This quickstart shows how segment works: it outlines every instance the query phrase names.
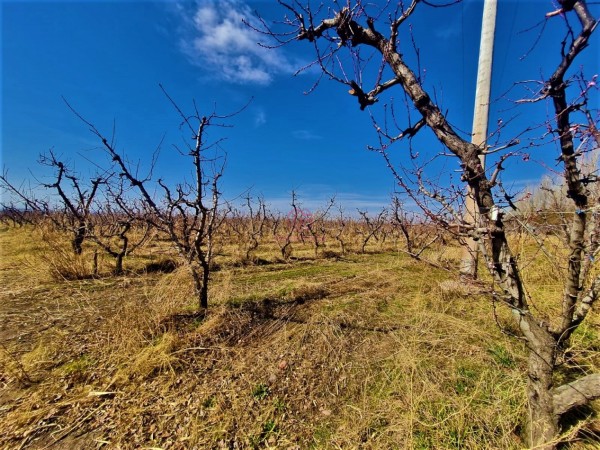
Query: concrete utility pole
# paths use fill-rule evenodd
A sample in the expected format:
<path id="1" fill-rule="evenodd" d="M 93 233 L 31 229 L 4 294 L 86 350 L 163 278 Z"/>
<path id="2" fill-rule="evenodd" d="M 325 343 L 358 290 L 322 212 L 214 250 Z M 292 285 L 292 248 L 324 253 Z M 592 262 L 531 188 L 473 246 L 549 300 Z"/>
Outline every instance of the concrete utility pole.
<path id="1" fill-rule="evenodd" d="M 490 94 L 494 39 L 497 5 L 497 0 L 485 0 L 484 4 L 480 45 L 475 105 L 472 133 L 472 143 L 485 149 L 487 140 Z M 470 276 L 475 279 L 477 278 L 478 252 L 478 243 L 469 238 L 468 247 L 464 250 L 461 266 L 461 274 Z M 467 224 L 477 225 L 479 221 L 477 208 L 473 193 L 468 187 L 466 202 L 466 211 L 464 219 Z M 481 154 L 480 159 L 483 167 L 485 167 L 485 154 Z"/>

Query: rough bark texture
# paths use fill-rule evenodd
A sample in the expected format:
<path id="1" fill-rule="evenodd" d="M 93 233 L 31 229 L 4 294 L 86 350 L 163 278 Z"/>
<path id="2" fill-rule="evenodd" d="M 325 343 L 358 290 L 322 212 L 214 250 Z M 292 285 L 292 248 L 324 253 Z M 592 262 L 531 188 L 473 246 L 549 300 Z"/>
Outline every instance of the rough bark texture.
<path id="1" fill-rule="evenodd" d="M 117 275 L 122 275 L 124 271 L 123 268 L 123 262 L 124 254 L 120 253 L 116 256 L 115 261 L 115 265 L 114 274 Z"/>
<path id="2" fill-rule="evenodd" d="M 600 374 L 591 374 L 557 388 L 553 392 L 554 413 L 559 416 L 576 407 L 584 405 L 593 400 L 600 398 Z"/>
<path id="3" fill-rule="evenodd" d="M 83 251 L 82 245 L 85 239 L 87 228 L 86 224 L 87 223 L 83 222 L 79 224 L 74 232 L 74 235 L 72 241 L 72 247 L 75 254 L 81 255 Z"/>
<path id="4" fill-rule="evenodd" d="M 557 442 L 553 442 L 559 432 L 558 417 L 555 413 L 552 390 L 553 386 L 553 373 L 555 365 L 555 340 L 547 331 L 541 328 L 535 328 L 530 331 L 536 338 L 529 338 L 528 377 L 529 377 L 527 390 L 529 403 L 529 441 L 533 448 L 544 450 L 552 450 Z"/>
<path id="5" fill-rule="evenodd" d="M 200 306 L 202 310 L 208 308 L 208 290 L 210 274 L 210 270 L 207 263 L 205 267 L 203 263 L 202 284 L 201 289 L 199 294 L 200 302 Z"/>

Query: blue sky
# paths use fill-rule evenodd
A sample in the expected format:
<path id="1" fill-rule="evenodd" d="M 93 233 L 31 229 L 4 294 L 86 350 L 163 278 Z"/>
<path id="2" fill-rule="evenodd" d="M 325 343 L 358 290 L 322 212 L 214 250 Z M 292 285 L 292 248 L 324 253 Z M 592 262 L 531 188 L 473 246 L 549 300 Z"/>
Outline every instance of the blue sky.
<path id="1" fill-rule="evenodd" d="M 233 198 L 249 189 L 264 196 L 273 206 L 285 208 L 293 188 L 307 207 L 316 208 L 334 194 L 346 209 L 374 207 L 388 203 L 395 182 L 379 155 L 365 149 L 377 140 L 367 111 L 360 111 L 354 97 L 347 95 L 347 87 L 324 79 L 316 90 L 306 96 L 317 77 L 315 70 L 294 76 L 294 72 L 313 58 L 307 43 L 298 43 L 271 51 L 255 45 L 262 38 L 241 23 L 242 16 L 251 20 L 254 9 L 268 20 L 281 18 L 285 12 L 275 1 L 201 0 L 195 4 L 182 2 L 118 1 L 3 1 L 1 7 L 2 39 L 2 165 L 14 181 L 33 180 L 32 174 L 43 181 L 48 173 L 36 163 L 38 155 L 51 148 L 83 175 L 94 172 L 90 160 L 106 161 L 96 139 L 62 102 L 63 95 L 79 112 L 109 136 L 116 125 L 117 148 L 146 168 L 155 148 L 165 137 L 155 173 L 170 181 L 182 180 L 189 172 L 170 145 L 181 141 L 180 119 L 157 85 L 161 83 L 183 110 L 191 110 L 193 98 L 203 111 L 233 112 L 252 100 L 246 109 L 230 121 L 233 128 L 214 130 L 212 137 L 227 137 L 222 146 L 228 156 L 223 183 L 224 197 Z M 468 133 L 471 127 L 482 1 L 468 0 L 451 8 L 431 9 L 422 4 L 410 22 L 419 49 L 426 87 L 433 91 L 455 127 Z M 549 21 L 538 43 L 525 60 L 521 58 L 536 41 L 545 13 L 557 9 L 550 0 L 525 1 L 499 0 L 492 99 L 497 99 L 516 81 L 548 77 L 557 63 L 563 25 L 561 17 Z M 506 101 L 492 103 L 490 123 L 514 118 L 503 137 L 546 119 L 546 103 L 515 109 Z M 509 164 L 503 180 L 516 188 L 534 183 L 545 171 L 540 163 L 555 159 L 554 146 L 536 148 L 532 164 L 517 160 Z M 589 77 L 599 72 L 597 35 L 579 62 Z M 444 149 L 426 132 L 418 142 L 418 151 L 437 153 Z M 401 48 L 408 60 L 416 61 L 407 32 L 401 36 Z M 408 161 L 406 149 L 400 144 L 393 155 L 397 162 Z M 455 161 L 448 161 L 433 170 L 456 170 Z M 374 114 L 380 114 L 387 97 L 372 107 Z M 590 5 L 595 16 L 600 15 L 600 6 Z M 399 87 L 389 96 L 402 99 Z"/>

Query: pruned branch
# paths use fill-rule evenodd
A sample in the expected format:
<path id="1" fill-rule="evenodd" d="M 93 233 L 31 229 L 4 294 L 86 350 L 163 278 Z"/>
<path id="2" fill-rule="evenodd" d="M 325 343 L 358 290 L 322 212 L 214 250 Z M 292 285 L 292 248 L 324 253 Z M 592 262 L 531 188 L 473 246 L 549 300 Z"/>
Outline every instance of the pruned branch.
<path id="1" fill-rule="evenodd" d="M 594 400 L 600 398 L 600 374 L 591 374 L 577 380 L 554 389 L 553 397 L 554 411 L 555 415 L 559 416 L 578 406 L 585 405 Z"/>

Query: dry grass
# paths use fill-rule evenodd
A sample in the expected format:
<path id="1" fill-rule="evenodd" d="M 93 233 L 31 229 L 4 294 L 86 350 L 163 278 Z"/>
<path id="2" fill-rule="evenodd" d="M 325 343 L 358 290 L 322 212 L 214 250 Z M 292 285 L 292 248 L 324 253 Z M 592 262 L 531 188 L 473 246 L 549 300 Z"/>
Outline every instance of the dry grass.
<path id="1" fill-rule="evenodd" d="M 237 267 L 232 264 L 215 273 L 211 293 L 211 308 L 206 316 L 196 314 L 196 298 L 184 267 L 167 274 L 131 274 L 125 277 L 58 282 L 48 277 L 28 279 L 37 294 L 28 297 L 9 263 L 2 266 L 6 282 L 0 302 L 14 301 L 13 311 L 57 303 L 44 320 L 28 324 L 11 313 L 13 326 L 35 328 L 57 321 L 45 331 L 30 333 L 25 343 L 13 333 L 5 335 L 1 356 L 0 448 L 43 448 L 148 448 L 183 449 L 200 448 L 363 449 L 401 448 L 414 449 L 522 449 L 525 417 L 525 348 L 499 331 L 489 299 L 475 286 L 466 285 L 448 274 L 395 253 L 356 255 L 338 259 L 277 262 L 275 253 L 258 252 L 259 257 L 276 262 L 260 266 Z M 600 370 L 599 321 L 596 313 L 573 337 L 570 365 L 589 372 Z M 23 247 L 21 232 L 10 230 L 0 234 L 9 258 L 38 258 L 39 247 Z M 579 441 L 599 425 L 593 415 L 569 436 L 574 449 L 594 448 L 594 443 Z M 459 255 L 454 249 L 445 248 L 436 260 L 454 264 Z M 510 325 L 509 317 L 499 309 L 499 322 Z M 24 250 L 11 251 L 12 242 Z"/>

